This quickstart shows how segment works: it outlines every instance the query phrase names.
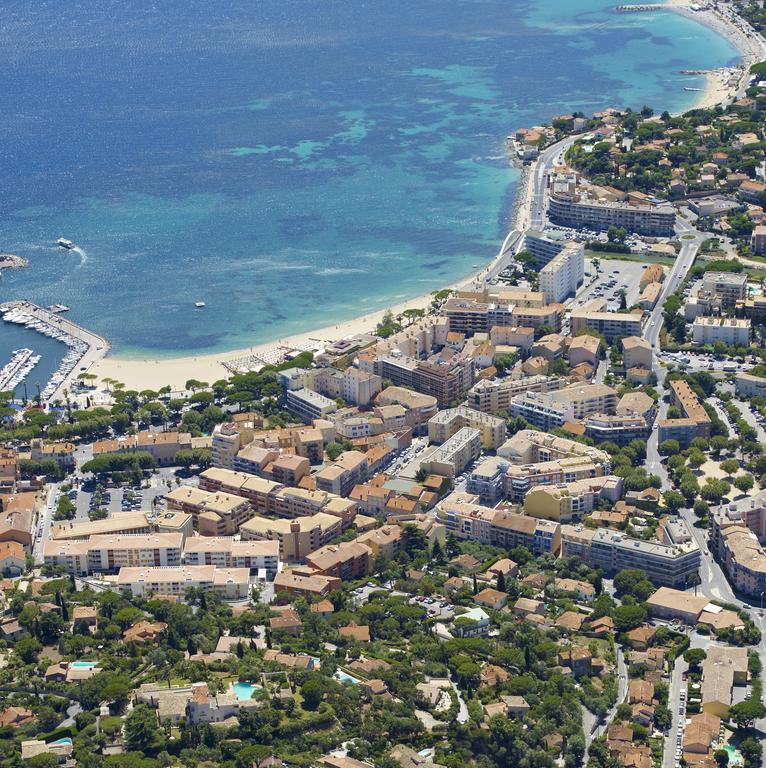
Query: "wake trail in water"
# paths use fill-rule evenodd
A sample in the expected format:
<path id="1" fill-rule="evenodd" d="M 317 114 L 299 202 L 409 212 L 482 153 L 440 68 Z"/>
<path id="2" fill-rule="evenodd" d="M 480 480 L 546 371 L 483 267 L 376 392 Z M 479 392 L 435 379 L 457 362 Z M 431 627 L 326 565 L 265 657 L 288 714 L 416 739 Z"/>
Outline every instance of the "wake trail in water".
<path id="1" fill-rule="evenodd" d="M 77 268 L 81 268 L 88 260 L 88 256 L 85 250 L 78 246 L 76 246 L 70 250 L 72 250 L 72 252 L 77 253 L 80 257 L 80 262 Z"/>

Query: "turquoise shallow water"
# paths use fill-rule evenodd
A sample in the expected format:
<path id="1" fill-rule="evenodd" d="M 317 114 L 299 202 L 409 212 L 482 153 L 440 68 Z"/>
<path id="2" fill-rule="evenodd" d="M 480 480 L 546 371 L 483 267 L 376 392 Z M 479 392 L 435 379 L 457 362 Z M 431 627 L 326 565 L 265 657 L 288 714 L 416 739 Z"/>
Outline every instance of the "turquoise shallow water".
<path id="1" fill-rule="evenodd" d="M 575 109 L 591 112 L 609 105 L 684 109 L 696 96 L 682 89 L 702 83 L 677 71 L 730 64 L 737 56 L 728 43 L 701 26 L 671 14 L 620 15 L 604 0 L 525 2 L 518 0 L 471 0 L 368 3 L 333 1 L 168 0 L 155 6 L 75 0 L 65 5 L 12 0 L 4 5 L 5 46 L 0 52 L 0 166 L 9 182 L 0 191 L 0 249 L 29 257 L 31 268 L 2 276 L 0 297 L 66 303 L 73 318 L 111 338 L 117 354 L 170 356 L 235 349 L 358 315 L 448 284 L 494 253 L 508 226 L 517 175 L 504 156 L 504 137 L 513 130 Z M 0 361 L 19 345 L 18 329 L 0 328 Z M 63 252 L 52 245 L 60 235 L 76 241 L 83 251 Z M 192 309 L 196 300 L 207 302 L 204 313 Z"/>

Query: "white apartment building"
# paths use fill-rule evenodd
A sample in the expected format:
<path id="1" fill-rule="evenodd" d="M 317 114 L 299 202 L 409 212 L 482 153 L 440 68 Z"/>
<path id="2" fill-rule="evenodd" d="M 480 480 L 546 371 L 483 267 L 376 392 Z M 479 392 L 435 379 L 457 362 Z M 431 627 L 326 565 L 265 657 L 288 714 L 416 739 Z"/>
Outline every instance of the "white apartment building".
<path id="1" fill-rule="evenodd" d="M 247 568 L 251 573 L 255 572 L 272 581 L 280 567 L 279 550 L 279 542 L 275 540 L 252 540 L 246 541 L 234 539 L 233 537 L 192 537 L 187 541 L 184 553 L 184 565 L 212 565 L 222 568 Z"/>
<path id="2" fill-rule="evenodd" d="M 576 293 L 577 289 L 582 283 L 584 279 L 584 245 L 578 243 L 570 242 L 550 261 L 539 271 L 539 285 L 547 303 L 560 303 L 567 297 Z"/>
<path id="3" fill-rule="evenodd" d="M 179 533 L 155 533 L 149 534 L 103 535 L 92 536 L 86 540 L 47 540 L 44 546 L 44 560 L 46 564 L 62 566 L 70 573 L 77 575 L 87 575 L 92 573 L 111 572 L 127 567 L 167 567 L 180 565 L 183 545 L 183 535 Z"/>
<path id="4" fill-rule="evenodd" d="M 466 467 L 480 456 L 482 448 L 481 433 L 478 429 L 470 427 L 462 427 L 442 445 L 431 448 L 424 454 L 419 464 L 426 472 L 448 477 L 453 477 L 462 473 Z"/>
<path id="5" fill-rule="evenodd" d="M 212 565 L 196 566 L 154 567 L 129 567 L 121 569 L 117 578 L 118 589 L 128 589 L 134 597 L 142 597 L 152 594 L 157 595 L 182 597 L 188 588 L 196 588 L 217 593 L 222 599 L 229 600 L 245 599 L 249 596 L 250 572 L 248 568 L 218 568 Z"/>
<path id="6" fill-rule="evenodd" d="M 504 442 L 507 432 L 504 420 L 486 413 L 463 406 L 441 411 L 431 418 L 428 423 L 428 436 L 431 443 L 440 444 L 445 442 L 463 427 L 471 427 L 481 432 L 482 445 L 486 448 L 492 450 L 496 449 Z"/>
<path id="7" fill-rule="evenodd" d="M 746 346 L 750 343 L 751 321 L 743 318 L 711 317 L 702 316 L 695 319 L 692 325 L 692 339 L 695 344 L 713 344 L 720 341 L 729 346 Z"/>

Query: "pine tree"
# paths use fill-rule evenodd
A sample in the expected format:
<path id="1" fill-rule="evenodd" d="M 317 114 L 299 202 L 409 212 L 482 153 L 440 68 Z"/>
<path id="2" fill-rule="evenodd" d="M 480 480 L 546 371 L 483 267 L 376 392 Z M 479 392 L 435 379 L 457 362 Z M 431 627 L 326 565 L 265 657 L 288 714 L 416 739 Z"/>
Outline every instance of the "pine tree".
<path id="1" fill-rule="evenodd" d="M 499 572 L 497 578 L 497 590 L 502 592 L 506 592 L 506 584 L 505 577 L 503 572 Z"/>

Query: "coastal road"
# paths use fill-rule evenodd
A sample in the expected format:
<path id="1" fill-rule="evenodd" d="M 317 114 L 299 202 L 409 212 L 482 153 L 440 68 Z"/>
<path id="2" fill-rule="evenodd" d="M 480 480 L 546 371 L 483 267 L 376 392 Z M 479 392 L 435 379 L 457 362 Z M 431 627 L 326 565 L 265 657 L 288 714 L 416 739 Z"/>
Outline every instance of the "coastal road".
<path id="1" fill-rule="evenodd" d="M 581 135 L 573 135 L 551 145 L 545 149 L 540 154 L 534 164 L 531 171 L 527 193 L 528 197 L 526 202 L 528 217 L 527 229 L 539 230 L 544 228 L 547 222 L 546 200 L 547 182 L 548 175 L 554 166 L 561 163 L 563 155 L 569 147 L 579 139 Z"/>

